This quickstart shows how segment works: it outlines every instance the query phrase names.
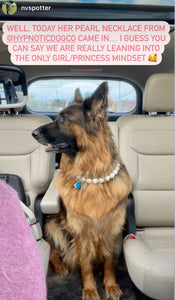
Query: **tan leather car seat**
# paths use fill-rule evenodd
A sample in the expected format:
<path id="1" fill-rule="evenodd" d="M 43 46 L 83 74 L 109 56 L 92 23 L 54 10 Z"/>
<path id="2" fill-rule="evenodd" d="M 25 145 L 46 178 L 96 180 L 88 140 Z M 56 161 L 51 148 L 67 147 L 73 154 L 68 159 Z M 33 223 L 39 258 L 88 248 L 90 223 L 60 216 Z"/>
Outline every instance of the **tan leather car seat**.
<path id="1" fill-rule="evenodd" d="M 29 196 L 31 205 L 29 210 L 22 202 L 21 204 L 25 214 L 35 237 L 42 259 L 46 275 L 47 274 L 49 259 L 50 247 L 48 243 L 42 238 L 42 234 L 40 224 L 36 222 L 34 212 L 33 214 L 35 201 L 37 196 L 46 192 L 54 173 L 55 167 L 55 155 L 52 153 L 47 153 L 44 146 L 40 144 L 32 137 L 31 132 L 38 127 L 47 123 L 51 122 L 51 119 L 45 116 L 37 115 L 16 115 L 0 114 L 0 173 L 5 173 L 17 175 L 21 177 L 24 187 L 25 193 Z M 14 106 L 9 104 L 8 106 L 0 107 L 0 112 L 5 111 Z M 18 110 L 21 110 L 20 106 Z"/>
<path id="2" fill-rule="evenodd" d="M 119 130 L 119 150 L 121 157 L 127 168 L 132 180 L 133 188 L 133 195 L 135 203 L 136 239 L 130 239 L 128 235 L 124 241 L 124 252 L 126 263 L 130 277 L 136 286 L 145 294 L 153 299 L 166 300 L 174 300 L 174 201 L 175 197 L 174 188 L 175 179 L 174 172 L 174 147 L 175 139 L 174 135 L 175 127 L 175 117 L 169 112 L 174 112 L 174 78 L 173 74 L 155 74 L 150 77 L 146 83 L 144 94 L 143 109 L 150 115 L 136 115 L 124 116 L 120 118 L 117 123 Z M 155 114 L 158 112 L 162 114 Z"/>
<path id="3" fill-rule="evenodd" d="M 34 211 L 34 205 L 36 197 L 46 191 L 51 180 L 52 179 L 55 167 L 55 155 L 52 153 L 47 153 L 44 146 L 40 144 L 32 137 L 31 132 L 38 127 L 52 121 L 49 117 L 40 115 L 1 115 L 0 118 L 0 173 L 7 173 L 16 175 L 20 176 L 23 182 L 25 191 L 29 197 L 31 203 L 30 208 Z"/>

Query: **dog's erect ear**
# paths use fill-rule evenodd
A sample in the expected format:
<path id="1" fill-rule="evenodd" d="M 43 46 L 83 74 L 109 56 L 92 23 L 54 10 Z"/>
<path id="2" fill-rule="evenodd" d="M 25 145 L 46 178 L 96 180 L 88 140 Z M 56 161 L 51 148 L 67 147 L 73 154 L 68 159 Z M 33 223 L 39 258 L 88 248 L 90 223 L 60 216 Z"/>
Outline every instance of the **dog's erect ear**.
<path id="1" fill-rule="evenodd" d="M 97 89 L 93 94 L 91 97 L 84 101 L 84 108 L 85 112 L 86 112 L 90 115 L 96 116 L 98 114 L 102 112 L 106 112 L 108 105 L 108 86 L 107 82 L 103 82 Z"/>
<path id="2" fill-rule="evenodd" d="M 75 90 L 74 101 L 74 102 L 78 103 L 82 103 L 83 101 L 83 99 L 80 92 L 79 88 Z"/>

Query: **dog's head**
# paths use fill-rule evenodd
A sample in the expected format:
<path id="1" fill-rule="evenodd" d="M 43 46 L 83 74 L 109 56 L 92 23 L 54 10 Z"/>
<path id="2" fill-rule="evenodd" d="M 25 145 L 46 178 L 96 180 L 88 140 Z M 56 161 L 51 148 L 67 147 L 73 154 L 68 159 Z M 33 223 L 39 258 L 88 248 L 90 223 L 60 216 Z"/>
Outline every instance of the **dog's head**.
<path id="1" fill-rule="evenodd" d="M 54 121 L 46 125 L 44 125 L 36 129 L 32 133 L 33 137 L 40 143 L 47 146 L 45 150 L 49 152 L 53 151 L 58 153 L 62 152 L 70 154 L 71 156 L 75 156 L 79 148 L 78 136 L 80 131 L 89 134 L 93 135 L 97 135 L 99 127 L 102 122 L 106 122 L 107 117 L 108 97 L 107 98 L 108 90 L 108 86 L 106 82 L 103 82 L 97 89 L 90 98 L 83 100 L 78 88 L 75 93 L 75 98 L 71 105 L 61 111 Z"/>

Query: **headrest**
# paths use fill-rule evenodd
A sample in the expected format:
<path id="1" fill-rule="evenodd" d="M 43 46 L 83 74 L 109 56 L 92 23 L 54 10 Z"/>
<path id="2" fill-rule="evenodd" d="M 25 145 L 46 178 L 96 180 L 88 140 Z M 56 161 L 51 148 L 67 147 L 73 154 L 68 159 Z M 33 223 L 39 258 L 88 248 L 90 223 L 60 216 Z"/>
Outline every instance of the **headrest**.
<path id="1" fill-rule="evenodd" d="M 161 73 L 159 74 L 154 74 L 149 77 L 146 83 L 144 92 L 143 105 L 143 109 L 148 112 L 174 112 L 174 74 L 165 73 Z"/>

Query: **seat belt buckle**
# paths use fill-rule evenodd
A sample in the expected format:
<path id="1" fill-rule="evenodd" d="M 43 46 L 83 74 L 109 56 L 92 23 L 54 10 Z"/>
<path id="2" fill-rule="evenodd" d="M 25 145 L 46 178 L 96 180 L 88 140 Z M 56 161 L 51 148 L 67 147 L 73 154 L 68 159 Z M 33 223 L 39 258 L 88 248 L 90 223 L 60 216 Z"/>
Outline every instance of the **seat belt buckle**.
<path id="1" fill-rule="evenodd" d="M 42 238 L 42 234 L 41 227 L 39 223 L 40 222 L 36 222 L 32 224 L 30 224 L 30 227 L 32 231 L 36 241 L 40 240 Z"/>
<path id="2" fill-rule="evenodd" d="M 132 234 L 130 234 L 129 237 L 129 239 L 136 239 L 136 235 Z"/>

